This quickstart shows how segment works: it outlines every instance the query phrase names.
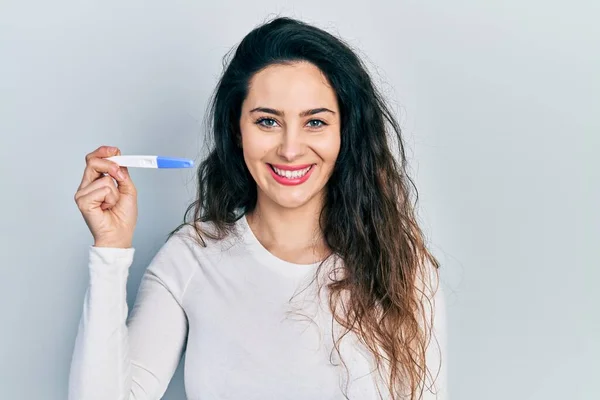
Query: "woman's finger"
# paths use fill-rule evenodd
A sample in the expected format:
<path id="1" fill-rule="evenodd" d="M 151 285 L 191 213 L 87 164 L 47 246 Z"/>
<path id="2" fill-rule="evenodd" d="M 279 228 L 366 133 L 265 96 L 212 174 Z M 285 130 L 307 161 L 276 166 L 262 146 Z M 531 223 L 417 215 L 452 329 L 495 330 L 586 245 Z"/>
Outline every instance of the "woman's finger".
<path id="1" fill-rule="evenodd" d="M 105 176 L 100 178 L 83 188 L 78 191 L 75 196 L 75 200 L 88 194 L 95 190 L 105 186 L 110 188 L 112 193 L 118 197 L 118 193 L 119 194 L 112 177 L 110 176 Z"/>
<path id="2" fill-rule="evenodd" d="M 129 171 L 127 167 L 119 167 L 120 171 L 122 175 L 116 174 L 114 177 L 117 182 L 117 188 L 120 193 L 126 195 L 137 196 L 137 190 L 130 176 Z"/>
<path id="3" fill-rule="evenodd" d="M 100 207 L 103 203 L 111 201 L 110 198 L 112 192 L 108 186 L 103 186 L 77 199 L 77 205 L 84 215 L 89 212 L 93 211 L 95 209 Z"/>
<path id="4" fill-rule="evenodd" d="M 88 153 L 85 157 L 86 164 L 88 163 L 90 159 L 95 158 L 102 158 L 114 155 L 116 155 L 118 148 L 111 146 L 100 146 L 95 150 L 90 153 Z"/>
<path id="5" fill-rule="evenodd" d="M 117 163 L 101 158 L 94 157 L 89 160 L 85 169 L 80 187 L 80 189 L 85 187 L 104 175 L 104 174 L 108 174 L 115 179 L 119 181 L 125 179 L 124 175 L 121 171 L 121 167 Z M 123 177 L 119 176 L 119 173 L 123 174 Z"/>
<path id="6" fill-rule="evenodd" d="M 109 209 L 113 207 L 118 203 L 119 199 L 119 195 L 117 190 L 115 189 L 116 190 L 112 190 L 105 196 L 103 204 L 102 202 L 101 204 L 101 208 L 103 211 Z"/>
<path id="7" fill-rule="evenodd" d="M 91 161 L 95 159 L 101 159 L 112 156 L 120 155 L 120 151 L 118 148 L 110 146 L 102 146 L 85 156 L 86 166 L 79 188 L 86 186 L 93 181 L 102 175 L 102 173 L 107 171 L 97 171 L 93 169 L 88 169 Z"/>

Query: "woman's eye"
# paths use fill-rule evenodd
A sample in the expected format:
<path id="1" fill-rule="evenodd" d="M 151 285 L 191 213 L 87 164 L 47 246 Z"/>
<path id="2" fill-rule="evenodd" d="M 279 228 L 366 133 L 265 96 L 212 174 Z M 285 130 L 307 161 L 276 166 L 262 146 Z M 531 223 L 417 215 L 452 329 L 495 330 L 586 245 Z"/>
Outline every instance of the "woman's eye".
<path id="1" fill-rule="evenodd" d="M 325 124 L 323 121 L 319 120 L 310 120 L 308 123 L 309 127 L 312 128 L 319 128 L 325 125 Z"/>
<path id="2" fill-rule="evenodd" d="M 275 127 L 277 123 L 274 119 L 268 118 L 260 118 L 256 123 L 263 126 L 268 128 Z"/>

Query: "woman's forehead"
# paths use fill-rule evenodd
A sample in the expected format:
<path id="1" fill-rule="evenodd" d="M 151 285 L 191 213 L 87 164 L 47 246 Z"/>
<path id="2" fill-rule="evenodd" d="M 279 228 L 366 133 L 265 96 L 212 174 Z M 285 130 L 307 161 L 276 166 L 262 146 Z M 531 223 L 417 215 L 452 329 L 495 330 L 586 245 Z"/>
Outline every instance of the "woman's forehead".
<path id="1" fill-rule="evenodd" d="M 251 109 L 258 107 L 263 107 L 281 109 L 286 109 L 290 111 L 295 111 L 323 107 L 331 109 L 337 108 L 337 98 L 333 89 L 322 72 L 315 65 L 305 62 L 297 62 L 292 64 L 277 64 L 269 66 L 255 74 L 250 81 L 248 94 L 246 100 L 247 106 Z"/>

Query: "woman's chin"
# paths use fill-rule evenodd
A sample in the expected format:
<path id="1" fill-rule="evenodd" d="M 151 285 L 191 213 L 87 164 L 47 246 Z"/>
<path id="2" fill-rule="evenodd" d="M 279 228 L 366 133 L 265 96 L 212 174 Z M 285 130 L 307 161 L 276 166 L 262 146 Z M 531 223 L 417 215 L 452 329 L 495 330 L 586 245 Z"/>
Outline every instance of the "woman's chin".
<path id="1" fill-rule="evenodd" d="M 322 206 L 321 202 L 324 189 L 319 190 L 319 186 L 310 181 L 297 185 L 284 185 L 274 182 L 267 182 L 269 183 L 258 187 L 259 193 L 259 201 L 261 197 L 268 202 L 277 207 L 288 209 L 294 209 L 303 207 L 314 203 L 314 207 L 321 208 Z"/>
<path id="2" fill-rule="evenodd" d="M 277 197 L 276 202 L 278 206 L 283 208 L 292 209 L 303 207 L 305 205 L 309 202 L 308 199 L 302 198 L 296 198 L 284 197 L 282 198 L 278 198 Z"/>
<path id="3" fill-rule="evenodd" d="M 295 193 L 290 193 L 280 193 L 274 194 L 271 198 L 278 206 L 282 208 L 293 209 L 302 207 L 306 205 L 311 202 L 314 198 L 314 193 L 307 193 L 303 191 L 299 191 Z"/>

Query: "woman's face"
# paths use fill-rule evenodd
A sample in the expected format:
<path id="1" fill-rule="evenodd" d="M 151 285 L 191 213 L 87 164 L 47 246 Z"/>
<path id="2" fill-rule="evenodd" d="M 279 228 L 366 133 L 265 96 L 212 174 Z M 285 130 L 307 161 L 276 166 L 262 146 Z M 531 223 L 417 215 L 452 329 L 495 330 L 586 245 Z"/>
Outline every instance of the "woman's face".
<path id="1" fill-rule="evenodd" d="M 297 208 L 313 202 L 318 208 L 322 205 L 324 190 L 332 171 L 340 149 L 340 117 L 335 93 L 320 70 L 312 64 L 305 62 L 283 65 L 272 65 L 255 74 L 250 82 L 248 95 L 242 106 L 240 125 L 244 160 L 257 185 L 258 199 L 261 204 L 272 203 L 285 208 Z"/>

